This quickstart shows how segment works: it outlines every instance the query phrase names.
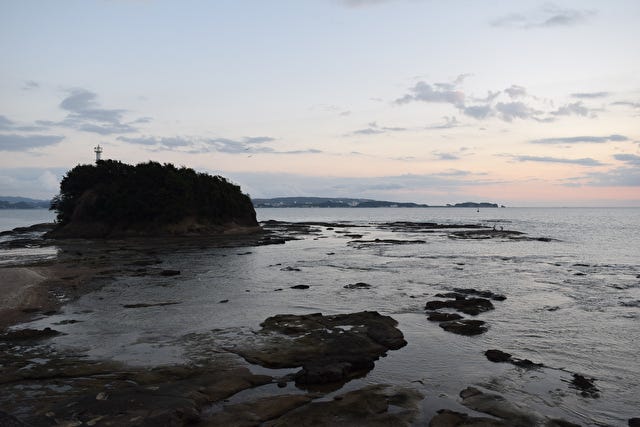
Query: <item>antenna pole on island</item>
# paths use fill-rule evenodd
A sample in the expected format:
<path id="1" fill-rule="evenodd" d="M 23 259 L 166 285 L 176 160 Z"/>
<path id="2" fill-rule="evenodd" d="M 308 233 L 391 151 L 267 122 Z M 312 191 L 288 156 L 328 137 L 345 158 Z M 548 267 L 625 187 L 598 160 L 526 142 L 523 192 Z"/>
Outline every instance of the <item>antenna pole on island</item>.
<path id="1" fill-rule="evenodd" d="M 102 147 L 99 145 L 94 148 L 94 151 L 96 155 L 96 165 L 101 159 L 101 155 L 103 151 Z"/>

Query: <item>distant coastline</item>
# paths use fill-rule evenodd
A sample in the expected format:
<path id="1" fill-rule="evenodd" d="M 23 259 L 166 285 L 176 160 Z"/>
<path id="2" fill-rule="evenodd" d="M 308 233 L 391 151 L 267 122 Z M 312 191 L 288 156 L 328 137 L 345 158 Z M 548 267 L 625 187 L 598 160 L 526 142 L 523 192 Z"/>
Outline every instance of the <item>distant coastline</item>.
<path id="1" fill-rule="evenodd" d="M 391 207 L 398 208 L 444 208 L 448 207 L 457 208 L 492 208 L 505 207 L 495 203 L 483 202 L 469 202 L 441 205 L 431 205 L 406 202 L 402 202 L 384 201 L 368 199 L 342 198 L 308 197 L 279 197 L 270 199 L 260 198 L 252 199 L 255 208 L 387 208 Z"/>
<path id="2" fill-rule="evenodd" d="M 51 200 L 41 200 L 28 198 L 24 197 L 4 196 L 0 196 L 0 209 L 49 209 L 51 204 Z"/>

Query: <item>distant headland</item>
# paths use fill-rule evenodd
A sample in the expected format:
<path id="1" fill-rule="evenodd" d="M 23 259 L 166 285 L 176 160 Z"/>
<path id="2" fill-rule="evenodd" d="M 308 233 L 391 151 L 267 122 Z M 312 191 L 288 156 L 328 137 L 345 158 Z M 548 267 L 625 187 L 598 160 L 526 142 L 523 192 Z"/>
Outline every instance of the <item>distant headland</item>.
<path id="1" fill-rule="evenodd" d="M 41 200 L 23 197 L 9 196 L 0 196 L 0 209 L 49 209 L 52 200 Z"/>
<path id="2" fill-rule="evenodd" d="M 48 236 L 57 238 L 84 237 L 161 236 L 165 235 L 224 234 L 254 231 L 259 229 L 254 208 L 249 197 L 241 192 L 240 187 L 227 181 L 224 177 L 198 173 L 189 168 L 151 162 L 129 165 L 118 161 L 98 159 L 95 165 L 79 165 L 69 171 L 61 181 L 60 192 L 51 203 L 51 209 L 57 213 L 57 226 Z"/>
<path id="3" fill-rule="evenodd" d="M 388 207 L 409 208 L 455 207 L 474 208 L 498 208 L 499 204 L 484 202 L 467 202 L 454 204 L 440 205 L 431 205 L 402 202 L 383 201 L 368 199 L 344 198 L 306 197 L 280 197 L 267 199 L 260 198 L 253 199 L 253 203 L 256 208 L 361 208 L 384 208 Z"/>

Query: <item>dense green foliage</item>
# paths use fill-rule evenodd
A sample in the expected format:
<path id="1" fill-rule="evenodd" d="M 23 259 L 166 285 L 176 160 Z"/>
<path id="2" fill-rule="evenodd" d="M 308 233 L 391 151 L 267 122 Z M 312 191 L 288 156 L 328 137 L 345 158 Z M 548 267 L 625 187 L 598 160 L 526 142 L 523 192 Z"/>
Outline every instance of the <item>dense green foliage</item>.
<path id="1" fill-rule="evenodd" d="M 50 209 L 57 211 L 57 221 L 62 226 L 72 221 L 91 222 L 99 222 L 110 225 L 151 224 L 159 225 L 175 223 L 185 218 L 192 217 L 209 224 L 222 224 L 233 221 L 239 224 L 252 225 L 256 223 L 255 212 L 249 197 L 241 192 L 240 187 L 229 182 L 225 178 L 196 172 L 192 169 L 154 162 L 142 163 L 135 166 L 112 160 L 103 160 L 94 165 L 78 165 L 67 173 L 61 182 L 59 195 L 54 198 Z"/>

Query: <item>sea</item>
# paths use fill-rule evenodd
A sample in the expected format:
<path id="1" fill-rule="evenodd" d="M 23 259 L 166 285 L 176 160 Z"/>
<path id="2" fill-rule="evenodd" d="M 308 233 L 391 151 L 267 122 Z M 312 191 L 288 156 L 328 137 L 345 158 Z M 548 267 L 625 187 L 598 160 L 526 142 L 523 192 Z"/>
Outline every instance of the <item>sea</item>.
<path id="1" fill-rule="evenodd" d="M 43 317 L 21 327 L 51 327 L 67 334 L 50 340 L 56 348 L 93 358 L 150 366 L 188 362 L 244 340 L 250 340 L 263 320 L 276 314 L 339 313 L 374 310 L 394 318 L 409 344 L 400 350 L 389 352 L 366 377 L 349 382 L 339 392 L 379 383 L 410 386 L 423 391 L 422 424 L 443 407 L 473 414 L 460 404 L 459 392 L 470 385 L 503 396 L 509 401 L 540 414 L 590 426 L 625 426 L 628 419 L 640 415 L 640 208 L 277 208 L 256 209 L 259 221 L 316 222 L 315 232 L 282 245 L 236 248 L 205 247 L 153 253 L 163 267 L 182 271 L 181 276 L 114 277 L 92 292 L 65 304 L 59 314 Z M 437 294 L 458 288 L 472 288 L 506 295 L 506 301 L 494 302 L 495 309 L 477 316 L 489 325 L 489 331 L 476 337 L 450 334 L 428 320 L 423 306 Z M 388 223 L 411 223 L 470 224 L 521 232 L 532 239 L 455 239 L 448 230 L 418 231 L 405 227 L 388 227 Z M 53 220 L 51 211 L 0 211 L 0 230 Z M 38 253 L 43 248 L 34 248 L 35 253 L 0 250 L 1 267 L 55 257 L 56 252 Z M 494 348 L 545 366 L 533 370 L 487 360 L 483 352 Z M 584 396 L 570 384 L 574 372 L 593 379 L 600 396 Z M 124 305 L 173 301 L 176 304 L 127 310 Z M 345 285 L 361 281 L 372 286 L 368 289 L 344 289 Z M 252 393 L 292 393 L 290 385 L 281 391 L 272 387 Z M 300 284 L 309 285 L 308 290 L 291 289 Z M 254 372 L 270 372 L 253 365 Z"/>

